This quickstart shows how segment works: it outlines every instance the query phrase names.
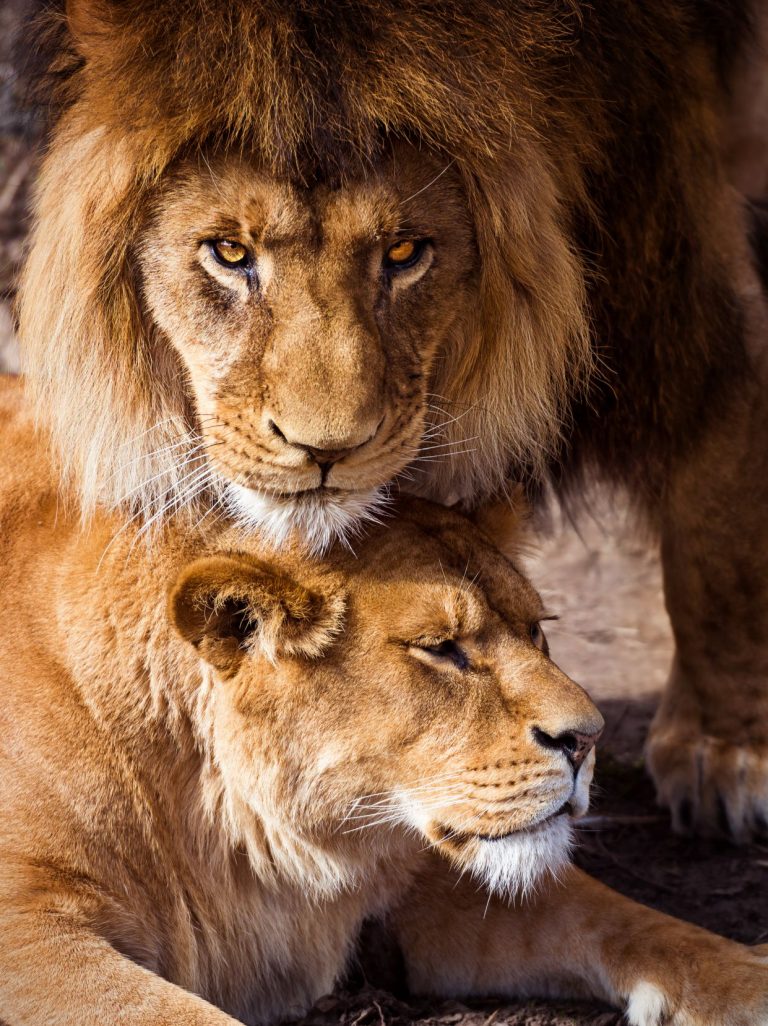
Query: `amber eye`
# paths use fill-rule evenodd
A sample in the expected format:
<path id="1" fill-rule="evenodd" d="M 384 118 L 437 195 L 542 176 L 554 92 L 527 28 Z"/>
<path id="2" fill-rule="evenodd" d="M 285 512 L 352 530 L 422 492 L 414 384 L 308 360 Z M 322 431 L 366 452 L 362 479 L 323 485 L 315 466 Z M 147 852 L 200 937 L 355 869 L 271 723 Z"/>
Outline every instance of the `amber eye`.
<path id="1" fill-rule="evenodd" d="M 386 267 L 393 270 L 403 269 L 412 266 L 417 262 L 423 251 L 426 244 L 425 240 L 409 240 L 400 240 L 387 249 L 384 262 Z"/>
<path id="2" fill-rule="evenodd" d="M 249 262 L 249 256 L 248 251 L 245 246 L 238 242 L 231 240 L 217 240 L 210 243 L 210 249 L 217 261 L 224 266 L 234 268 L 245 267 Z"/>

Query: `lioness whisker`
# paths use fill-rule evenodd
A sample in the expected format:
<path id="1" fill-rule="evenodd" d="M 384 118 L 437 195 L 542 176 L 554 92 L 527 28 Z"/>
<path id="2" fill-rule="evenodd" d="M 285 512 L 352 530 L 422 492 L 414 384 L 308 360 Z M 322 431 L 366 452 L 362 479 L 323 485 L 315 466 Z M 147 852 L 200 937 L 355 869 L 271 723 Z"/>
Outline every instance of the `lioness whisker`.
<path id="1" fill-rule="evenodd" d="M 383 812 L 400 807 L 399 802 L 396 800 L 373 807 L 369 807 L 368 811 L 362 811 L 356 815 L 349 815 L 345 817 L 345 821 L 365 820 L 374 818 Z M 443 794 L 436 794 L 428 796 L 428 798 L 420 803 L 424 808 L 433 808 L 441 807 L 447 802 L 452 805 L 455 801 L 464 800 L 465 796 L 461 795 L 457 796 L 454 792 L 450 791 Z"/>
<path id="2" fill-rule="evenodd" d="M 430 780 L 422 784 L 410 785 L 407 791 L 411 794 L 434 786 L 444 781 L 455 777 L 455 770 L 448 770 L 431 778 Z M 352 804 L 360 803 L 368 799 L 394 794 L 393 789 L 389 788 L 383 791 L 368 793 L 356 798 Z"/>

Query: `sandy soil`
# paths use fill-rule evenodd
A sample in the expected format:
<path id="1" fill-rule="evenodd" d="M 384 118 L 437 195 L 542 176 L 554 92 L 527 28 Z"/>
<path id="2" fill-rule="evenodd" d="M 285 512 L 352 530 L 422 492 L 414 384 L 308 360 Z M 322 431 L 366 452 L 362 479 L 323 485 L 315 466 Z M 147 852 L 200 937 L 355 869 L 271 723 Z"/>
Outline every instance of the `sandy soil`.
<path id="1" fill-rule="evenodd" d="M 594 696 L 608 721 L 598 761 L 596 797 L 591 815 L 580 830 L 579 864 L 614 887 L 646 903 L 746 942 L 768 941 L 768 848 L 757 845 L 738 849 L 724 843 L 672 838 L 665 814 L 654 806 L 653 792 L 642 767 L 642 743 L 664 681 L 671 654 L 671 637 L 663 605 L 659 566 L 655 548 L 636 536 L 627 521 L 623 501 L 602 495 L 592 505 L 597 512 L 583 517 L 577 527 L 561 522 L 527 559 L 530 574 L 559 620 L 547 629 L 553 658 Z M 372 941 L 344 987 L 319 1002 L 303 1026 L 403 1026 L 425 1023 L 447 1026 L 524 1026 L 615 1026 L 621 1019 L 614 1012 L 593 1006 L 532 1003 L 408 1003 L 398 991 L 399 983 Z M 0 369 L 16 370 L 17 356 L 11 310 L 23 242 L 29 188 L 34 169 L 34 154 L 29 142 L 29 125 L 20 117 L 11 48 L 22 0 L 0 0 Z"/>

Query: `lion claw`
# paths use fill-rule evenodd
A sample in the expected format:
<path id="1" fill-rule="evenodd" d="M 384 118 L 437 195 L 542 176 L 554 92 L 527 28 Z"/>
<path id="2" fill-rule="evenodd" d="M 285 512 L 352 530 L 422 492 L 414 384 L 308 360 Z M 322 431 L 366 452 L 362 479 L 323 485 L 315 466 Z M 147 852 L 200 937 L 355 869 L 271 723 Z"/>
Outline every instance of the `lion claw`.
<path id="1" fill-rule="evenodd" d="M 736 843 L 745 843 L 756 837 L 768 837 L 768 743 L 733 744 L 714 737 L 692 733 L 690 723 L 677 725 L 668 723 L 652 725 L 646 748 L 647 765 L 656 786 L 658 802 L 670 808 L 673 830 L 677 833 L 729 838 Z"/>

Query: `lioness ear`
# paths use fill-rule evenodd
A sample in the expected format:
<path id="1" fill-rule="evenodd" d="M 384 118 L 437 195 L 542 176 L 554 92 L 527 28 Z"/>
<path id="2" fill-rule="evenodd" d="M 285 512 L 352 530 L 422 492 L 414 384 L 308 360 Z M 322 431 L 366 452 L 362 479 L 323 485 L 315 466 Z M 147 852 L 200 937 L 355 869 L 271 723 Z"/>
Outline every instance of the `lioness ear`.
<path id="1" fill-rule="evenodd" d="M 234 675 L 248 650 L 260 650 L 274 663 L 280 655 L 319 656 L 343 625 L 344 597 L 329 585 L 327 593 L 312 591 L 244 555 L 223 555 L 204 558 L 186 567 L 169 593 L 169 616 L 181 635 L 197 649 L 201 657 L 225 675 Z"/>
<path id="2" fill-rule="evenodd" d="M 503 555 L 511 559 L 518 555 L 524 547 L 524 539 L 530 514 L 530 508 L 521 485 L 515 485 L 508 496 L 488 501 L 477 508 L 469 517 L 490 539 Z"/>

